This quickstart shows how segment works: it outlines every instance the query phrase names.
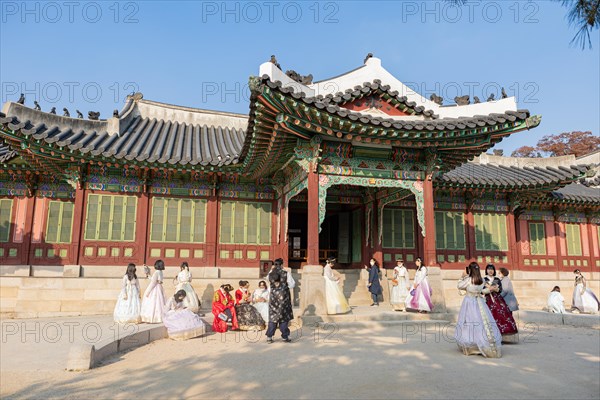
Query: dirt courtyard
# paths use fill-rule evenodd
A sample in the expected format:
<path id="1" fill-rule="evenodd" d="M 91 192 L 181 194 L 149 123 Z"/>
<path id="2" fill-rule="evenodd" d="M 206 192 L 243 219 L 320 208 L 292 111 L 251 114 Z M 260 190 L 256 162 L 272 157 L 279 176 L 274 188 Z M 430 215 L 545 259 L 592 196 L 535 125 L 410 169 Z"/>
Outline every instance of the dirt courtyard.
<path id="1" fill-rule="evenodd" d="M 480 356 L 463 356 L 452 339 L 454 329 L 450 326 L 416 323 L 412 324 L 369 328 L 343 327 L 324 329 L 304 328 L 293 332 L 294 342 L 266 344 L 264 334 L 242 333 L 215 334 L 182 342 L 165 339 L 105 360 L 101 366 L 87 372 L 33 371 L 22 365 L 0 370 L 2 399 L 23 398 L 163 399 L 168 398 L 219 399 L 466 399 L 474 398 L 533 399 L 597 399 L 600 395 L 600 331 L 592 328 L 556 327 L 529 325 L 522 329 L 518 344 L 504 345 L 502 359 L 486 359 Z"/>

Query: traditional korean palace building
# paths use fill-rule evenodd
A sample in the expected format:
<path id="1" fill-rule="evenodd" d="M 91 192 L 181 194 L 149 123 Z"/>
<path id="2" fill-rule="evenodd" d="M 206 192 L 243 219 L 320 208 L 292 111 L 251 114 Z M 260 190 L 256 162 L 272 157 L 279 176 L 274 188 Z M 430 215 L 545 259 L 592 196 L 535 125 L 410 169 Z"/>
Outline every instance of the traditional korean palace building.
<path id="1" fill-rule="evenodd" d="M 173 267 L 186 260 L 193 267 L 259 267 L 261 261 L 282 258 L 293 268 L 322 263 L 325 257 L 336 256 L 341 268 L 360 268 L 373 256 L 389 268 L 401 256 L 411 267 L 416 256 L 423 256 L 427 265 L 460 270 L 471 260 L 527 271 L 600 271 L 600 192 L 597 174 L 600 152 L 581 158 L 519 159 L 483 154 L 505 137 L 537 127 L 542 118 L 518 108 L 514 97 L 462 105 L 441 105 L 412 91 L 382 67 L 379 58 L 368 58 L 363 66 L 337 77 L 314 83 L 294 73 L 285 74 L 271 61 L 260 66 L 259 76 L 250 78 L 251 99 L 249 115 L 188 108 L 146 100 L 140 93 L 129 96 L 123 109 L 107 119 L 85 119 L 56 115 L 12 101 L 3 105 L 0 124 L 0 264 L 42 266 L 123 266 L 130 262 L 149 265 L 160 258 Z"/>

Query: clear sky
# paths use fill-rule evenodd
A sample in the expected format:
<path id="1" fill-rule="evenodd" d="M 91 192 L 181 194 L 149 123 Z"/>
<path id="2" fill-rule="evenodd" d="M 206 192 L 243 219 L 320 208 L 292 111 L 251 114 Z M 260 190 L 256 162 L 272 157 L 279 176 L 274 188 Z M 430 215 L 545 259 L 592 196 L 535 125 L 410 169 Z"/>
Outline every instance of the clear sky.
<path id="1" fill-rule="evenodd" d="M 568 26 L 565 9 L 558 2 L 542 1 L 469 1 L 460 10 L 443 1 L 364 2 L 360 1 L 258 1 L 254 2 L 78 1 L 37 2 L 1 1 L 0 61 L 1 101 L 16 100 L 21 92 L 26 92 L 28 106 L 37 98 L 44 110 L 67 107 L 74 117 L 75 109 L 101 111 L 101 117 L 109 117 L 114 109 L 122 109 L 125 95 L 140 90 L 147 99 L 187 106 L 242 113 L 248 113 L 248 76 L 258 74 L 258 66 L 275 54 L 283 70 L 293 69 L 302 74 L 312 73 L 317 81 L 334 76 L 360 66 L 369 51 L 382 60 L 382 65 L 403 82 L 427 97 L 433 92 L 441 94 L 448 105 L 457 94 L 477 95 L 483 100 L 503 86 L 509 95 L 516 95 L 519 107 L 543 116 L 542 123 L 535 131 L 517 133 L 496 146 L 509 152 L 522 145 L 534 145 L 544 135 L 577 130 L 589 130 L 597 135 L 600 131 L 600 31 L 593 32 L 593 50 L 584 50 L 568 45 L 576 30 Z"/>

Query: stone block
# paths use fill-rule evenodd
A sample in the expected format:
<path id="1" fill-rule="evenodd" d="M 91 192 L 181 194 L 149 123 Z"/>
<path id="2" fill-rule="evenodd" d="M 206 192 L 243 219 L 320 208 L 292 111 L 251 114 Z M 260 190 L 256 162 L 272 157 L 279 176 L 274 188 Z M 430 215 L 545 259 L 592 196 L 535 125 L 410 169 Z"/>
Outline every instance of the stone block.
<path id="1" fill-rule="evenodd" d="M 600 315 L 594 314 L 589 315 L 585 314 L 564 314 L 564 324 L 573 326 L 578 327 L 590 327 L 596 329 L 600 329 Z"/>
<path id="2" fill-rule="evenodd" d="M 70 371 L 81 371 L 88 370 L 92 368 L 94 364 L 94 357 L 95 349 L 94 345 L 86 344 L 72 344 L 69 350 L 66 369 Z"/>
<path id="3" fill-rule="evenodd" d="M 219 267 L 219 275 L 221 279 L 244 279 L 251 278 L 256 279 L 260 277 L 260 272 L 258 268 L 245 268 L 223 267 Z"/>
<path id="4" fill-rule="evenodd" d="M 16 299 L 19 291 L 19 287 L 6 287 L 2 286 L 1 288 L 0 286 L 0 300 L 9 299 Z"/>
<path id="5" fill-rule="evenodd" d="M 195 268 L 191 270 L 193 276 L 197 275 L 196 274 L 196 271 L 200 271 L 199 278 L 210 279 L 218 279 L 219 277 L 219 268 L 213 267 L 202 267 L 198 268 Z"/>
<path id="6" fill-rule="evenodd" d="M 51 300 L 59 301 L 68 300 L 74 300 L 78 301 L 83 299 L 84 292 L 83 290 L 61 289 L 56 290 L 54 289 L 31 289 L 27 290 L 23 289 L 19 291 L 18 298 L 20 300 L 38 300 L 42 301 Z"/>
<path id="7" fill-rule="evenodd" d="M 79 265 L 65 265 L 64 268 L 63 273 L 63 277 L 68 278 L 80 278 L 81 268 Z"/>
<path id="8" fill-rule="evenodd" d="M 99 300 L 112 301 L 116 302 L 117 298 L 119 295 L 121 289 L 84 289 L 82 299 L 85 300 Z"/>
<path id="9" fill-rule="evenodd" d="M 16 297 L 7 298 L 3 297 L 1 298 L 0 299 L 0 312 L 4 313 L 5 312 L 15 311 L 16 307 L 17 301 Z"/>
<path id="10" fill-rule="evenodd" d="M 1 277 L 0 278 L 0 288 L 11 287 L 21 287 L 22 285 L 23 280 L 28 278 L 14 277 L 3 276 Z"/>
<path id="11" fill-rule="evenodd" d="M 112 340 L 107 343 L 103 344 L 99 344 L 99 348 L 95 351 L 94 358 L 94 362 L 92 368 L 96 367 L 100 363 L 105 359 L 117 353 L 118 353 L 118 340 Z"/>
<path id="12" fill-rule="evenodd" d="M 166 327 L 162 326 L 157 326 L 148 330 L 149 336 L 148 343 L 153 342 L 153 341 L 163 339 L 168 337 L 168 335 Z"/>
<path id="13" fill-rule="evenodd" d="M 110 289 L 121 288 L 121 281 L 122 277 L 117 278 L 88 278 L 66 279 L 62 280 L 64 289 Z"/>
<path id="14" fill-rule="evenodd" d="M 31 276 L 36 277 L 63 277 L 63 272 L 64 266 L 39 266 L 31 266 Z"/>
<path id="15" fill-rule="evenodd" d="M 125 274 L 126 270 L 126 265 L 120 266 L 85 266 L 85 265 L 81 267 L 81 277 L 90 278 L 121 278 Z M 138 267 L 137 272 L 138 276 L 144 276 L 143 269 L 144 268 Z"/>
<path id="16" fill-rule="evenodd" d="M 29 312 L 34 313 L 42 312 L 59 311 L 61 310 L 61 301 L 57 300 L 17 300 L 16 306 L 16 310 L 20 313 L 25 313 Z"/>
<path id="17" fill-rule="evenodd" d="M 302 317 L 318 316 L 327 314 L 325 295 L 325 282 L 322 276 L 323 274 L 323 267 L 319 265 L 315 266 L 304 266 L 303 270 L 302 289 L 300 297 L 300 312 Z"/>
<path id="18" fill-rule="evenodd" d="M 5 277 L 15 277 L 17 276 L 22 277 L 26 277 L 30 276 L 30 265 L 0 265 L 0 276 L 4 278 Z"/>
<path id="19" fill-rule="evenodd" d="M 63 288 L 63 284 L 65 280 L 61 277 L 42 277 L 38 278 L 34 277 L 28 278 L 21 278 L 21 289 L 53 289 L 58 290 Z"/>
<path id="20" fill-rule="evenodd" d="M 135 333 L 131 334 L 119 339 L 119 343 L 118 348 L 120 352 L 133 348 L 135 348 L 149 343 L 149 339 L 150 335 L 148 330 L 142 330 Z"/>
<path id="21" fill-rule="evenodd" d="M 66 312 L 79 312 L 83 314 L 89 315 L 93 315 L 110 314 L 114 311 L 114 306 L 116 301 L 107 301 L 85 300 L 78 300 L 76 301 L 73 300 L 69 301 L 62 301 L 59 311 Z"/>

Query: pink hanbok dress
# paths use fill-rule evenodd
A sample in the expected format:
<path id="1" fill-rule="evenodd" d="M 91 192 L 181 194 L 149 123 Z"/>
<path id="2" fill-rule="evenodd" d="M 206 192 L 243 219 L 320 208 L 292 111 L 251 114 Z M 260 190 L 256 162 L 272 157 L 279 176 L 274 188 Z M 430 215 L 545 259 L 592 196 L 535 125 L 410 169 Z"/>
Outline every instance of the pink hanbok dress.
<path id="1" fill-rule="evenodd" d="M 421 311 L 431 312 L 433 308 L 433 304 L 431 298 L 432 291 L 427 278 L 427 268 L 423 266 L 416 272 L 414 280 L 413 288 L 406 297 L 406 308 Z"/>

